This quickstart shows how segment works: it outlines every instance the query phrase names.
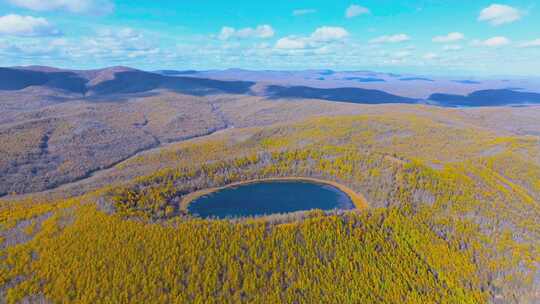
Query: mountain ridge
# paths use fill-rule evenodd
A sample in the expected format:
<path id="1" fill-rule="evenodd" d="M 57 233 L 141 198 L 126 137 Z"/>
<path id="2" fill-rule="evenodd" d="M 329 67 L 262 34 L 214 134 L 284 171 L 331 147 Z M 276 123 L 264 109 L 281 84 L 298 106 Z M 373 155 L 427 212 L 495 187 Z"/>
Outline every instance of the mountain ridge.
<path id="1" fill-rule="evenodd" d="M 207 71 L 185 70 L 161 70 L 150 72 L 123 66 L 115 66 L 101 69 L 83 70 L 63 69 L 45 66 L 29 66 L 23 67 L 0 68 L 0 91 L 14 91 L 23 90 L 29 87 L 41 87 L 73 94 L 75 98 L 97 98 L 153 92 L 157 90 L 164 90 L 188 95 L 199 96 L 222 94 L 253 95 L 273 99 L 279 98 L 300 99 L 318 99 L 330 101 L 371 104 L 394 103 L 427 103 L 445 107 L 525 105 L 540 103 L 540 81 L 536 87 L 534 82 L 512 81 L 507 79 L 498 81 L 473 79 L 456 80 L 455 78 L 441 79 L 367 71 L 357 71 L 339 72 L 330 70 L 280 71 L 254 71 L 242 69 L 212 70 Z M 431 93 L 422 98 L 420 92 Z M 45 96 L 49 91 L 44 91 Z"/>

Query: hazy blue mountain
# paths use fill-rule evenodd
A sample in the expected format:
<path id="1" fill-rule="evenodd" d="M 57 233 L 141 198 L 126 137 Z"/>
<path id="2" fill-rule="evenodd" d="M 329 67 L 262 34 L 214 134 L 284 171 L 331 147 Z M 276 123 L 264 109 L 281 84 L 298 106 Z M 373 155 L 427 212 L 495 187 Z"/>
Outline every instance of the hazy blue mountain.
<path id="1" fill-rule="evenodd" d="M 503 90 L 487 90 L 477 91 L 465 96 L 461 95 L 443 94 L 432 94 L 429 99 L 436 102 L 441 105 L 446 106 L 468 106 L 472 107 L 479 106 L 494 106 L 513 105 L 536 104 L 540 104 L 540 94 L 538 93 L 513 91 L 514 90 L 501 89 Z"/>
<path id="2" fill-rule="evenodd" d="M 372 104 L 391 103 L 418 103 L 417 99 L 408 98 L 394 95 L 382 91 L 357 88 L 344 88 L 324 89 L 301 86 L 283 87 L 285 86 L 268 86 L 266 93 L 273 98 L 286 98 L 309 99 L 322 99 L 334 101 L 338 101 L 356 103 Z"/>
<path id="3" fill-rule="evenodd" d="M 72 94 L 76 97 L 103 97 L 107 96 L 146 93 L 162 90 L 197 96 L 212 94 L 233 94 L 256 95 L 272 98 L 317 99 L 355 103 L 375 104 L 384 103 L 422 103 L 427 101 L 444 106 L 489 106 L 540 103 L 540 79 L 483 79 L 431 77 L 416 75 L 401 75 L 368 71 L 344 71 L 322 70 L 288 71 L 255 71 L 239 69 L 200 71 L 190 70 L 162 70 L 151 72 L 124 67 L 113 67 L 95 70 L 66 70 L 41 66 L 25 67 L 0 68 L 0 91 L 17 91 L 32 87 L 34 94 L 46 96 L 52 91 Z"/>

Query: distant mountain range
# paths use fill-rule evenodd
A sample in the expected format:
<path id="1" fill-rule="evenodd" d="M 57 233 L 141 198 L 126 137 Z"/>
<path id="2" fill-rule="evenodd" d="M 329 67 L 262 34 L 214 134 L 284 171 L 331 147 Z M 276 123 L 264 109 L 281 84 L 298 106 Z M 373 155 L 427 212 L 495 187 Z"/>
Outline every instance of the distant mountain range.
<path id="1" fill-rule="evenodd" d="M 383 91 L 358 88 L 352 88 L 348 87 L 340 88 L 328 88 L 330 89 L 315 88 L 303 86 L 290 86 L 290 87 L 275 85 L 267 86 L 266 92 L 267 96 L 274 98 L 285 98 L 308 99 L 320 99 L 345 102 L 369 104 L 392 103 L 418 103 L 419 100 L 411 98 L 403 97 L 390 94 Z"/>
<path id="2" fill-rule="evenodd" d="M 254 71 L 234 69 L 220 71 L 166 70 L 150 72 L 124 67 L 114 67 L 96 70 L 68 70 L 39 66 L 24 67 L 0 68 L 0 91 L 16 91 L 39 87 L 74 95 L 78 98 L 107 97 L 118 95 L 146 93 L 162 90 L 197 96 L 216 94 L 234 94 L 263 96 L 272 99 L 318 99 L 343 102 L 372 104 L 391 103 L 425 103 L 443 106 L 488 106 L 540 104 L 540 79 L 511 79 L 493 80 L 436 78 L 411 75 L 403 75 L 365 71 L 337 72 L 329 70 L 287 71 Z"/>
<path id="3" fill-rule="evenodd" d="M 441 94 L 434 94 L 429 97 L 429 99 L 445 106 L 467 106 L 471 107 L 480 106 L 493 106 L 516 105 L 540 104 L 540 94 L 527 92 L 515 91 L 507 89 L 501 89 L 497 90 L 488 90 L 476 91 L 465 96 L 461 95 Z"/>
<path id="4" fill-rule="evenodd" d="M 88 96 L 122 94 L 141 93 L 159 89 L 164 89 L 187 94 L 199 96 L 216 93 L 247 94 L 254 83 L 245 81 L 224 81 L 208 79 L 174 77 L 122 67 L 116 67 L 99 70 L 89 71 L 61 70 L 41 67 L 32 67 L 28 68 L 0 68 L 0 90 L 20 90 L 32 86 L 39 86 L 66 91 L 72 93 Z"/>

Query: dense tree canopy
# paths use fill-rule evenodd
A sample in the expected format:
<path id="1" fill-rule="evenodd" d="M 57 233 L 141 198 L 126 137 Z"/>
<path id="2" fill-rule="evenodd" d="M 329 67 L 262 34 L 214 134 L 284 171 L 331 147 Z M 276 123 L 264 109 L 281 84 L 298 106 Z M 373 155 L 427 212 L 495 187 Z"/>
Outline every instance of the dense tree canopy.
<path id="1" fill-rule="evenodd" d="M 240 133 L 175 146 L 153 154 L 142 155 L 118 166 L 134 168 L 156 164 L 170 164 L 153 173 L 79 197 L 51 202 L 32 199 L 25 202 L 2 203 L 0 213 L 2 245 L 1 249 L 0 290 L 8 302 L 45 298 L 54 302 L 93 303 L 99 302 L 220 303 L 484 303 L 497 298 L 510 303 L 519 303 L 533 300 L 540 261 L 540 171 L 537 139 L 530 137 L 502 137 L 487 131 L 445 126 L 435 121 L 413 115 L 401 118 L 364 116 L 319 118 L 291 125 L 251 130 Z M 195 191 L 246 180 L 285 176 L 314 177 L 344 184 L 367 197 L 369 208 L 348 212 L 312 212 L 228 221 L 196 219 L 187 213 L 183 199 Z"/>

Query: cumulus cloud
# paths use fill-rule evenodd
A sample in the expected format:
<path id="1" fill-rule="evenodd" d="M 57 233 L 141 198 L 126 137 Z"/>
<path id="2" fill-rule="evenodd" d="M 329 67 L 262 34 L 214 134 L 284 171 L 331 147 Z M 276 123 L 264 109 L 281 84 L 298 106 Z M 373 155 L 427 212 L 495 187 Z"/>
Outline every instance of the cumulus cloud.
<path id="1" fill-rule="evenodd" d="M 345 13 L 345 16 L 348 18 L 353 18 L 362 15 L 371 13 L 369 12 L 371 11 L 367 8 L 356 4 L 353 4 L 348 7 Z"/>
<path id="2" fill-rule="evenodd" d="M 464 39 L 465 38 L 464 34 L 457 32 L 453 32 L 446 35 L 441 36 L 437 36 L 433 37 L 432 41 L 438 43 L 446 43 L 459 41 Z"/>
<path id="3" fill-rule="evenodd" d="M 29 16 L 24 16 L 11 14 L 0 17 L 0 34 L 16 36 L 30 37 L 41 36 L 56 36 L 61 35 L 61 32 L 49 23 L 45 18 L 41 18 Z"/>
<path id="4" fill-rule="evenodd" d="M 130 40 L 140 39 L 142 37 L 142 33 L 141 32 L 129 27 L 124 27 L 120 28 L 106 28 L 98 29 L 96 32 L 97 36 L 100 37 L 113 38 L 117 39 Z"/>
<path id="5" fill-rule="evenodd" d="M 391 57 L 395 59 L 399 59 L 401 60 L 411 56 L 413 54 L 409 51 L 399 51 L 394 53 L 393 54 L 392 52 Z"/>
<path id="6" fill-rule="evenodd" d="M 342 40 L 348 36 L 349 34 L 345 28 L 339 27 L 323 26 L 316 29 L 310 36 L 306 37 L 289 36 L 280 39 L 276 42 L 275 47 L 277 49 L 286 49 L 290 50 L 297 49 L 303 49 L 310 48 L 315 49 L 323 47 L 323 44 L 326 44 Z"/>
<path id="7" fill-rule="evenodd" d="M 317 12 L 317 10 L 313 9 L 297 9 L 292 12 L 293 17 L 294 16 L 300 16 L 305 15 L 312 14 Z"/>
<path id="8" fill-rule="evenodd" d="M 493 37 L 483 41 L 477 40 L 473 41 L 473 45 L 479 46 L 492 47 L 499 47 L 504 46 L 510 44 L 511 41 L 507 38 L 502 36 L 496 36 L 498 37 Z"/>
<path id="9" fill-rule="evenodd" d="M 423 59 L 428 60 L 433 60 L 439 58 L 438 54 L 430 52 L 431 53 L 426 53 L 423 57 Z"/>
<path id="10" fill-rule="evenodd" d="M 316 41 L 333 41 L 342 39 L 348 36 L 349 34 L 345 29 L 341 27 L 336 27 L 324 26 L 318 28 L 312 33 L 311 38 Z"/>
<path id="11" fill-rule="evenodd" d="M 109 0 L 7 0 L 12 4 L 19 7 L 36 11 L 47 11 L 62 10 L 79 14 L 85 14 L 89 13 L 94 14 L 106 14 L 111 13 L 114 9 L 114 4 Z"/>
<path id="12" fill-rule="evenodd" d="M 387 35 L 378 37 L 369 41 L 373 44 L 394 43 L 398 43 L 405 42 L 411 40 L 410 36 L 406 34 L 397 34 L 395 35 Z"/>
<path id="13" fill-rule="evenodd" d="M 218 37 L 222 40 L 227 40 L 233 37 L 236 32 L 236 31 L 234 28 L 226 26 L 222 27 L 222 28 Z"/>
<path id="14" fill-rule="evenodd" d="M 154 35 L 131 28 L 99 28 L 93 33 L 87 35 L 66 37 L 34 37 L 30 39 L 16 39 L 6 38 L 7 44 L 2 46 L 3 37 L 0 37 L 0 60 L 4 65 L 35 64 L 42 64 L 49 65 L 77 63 L 91 67 L 98 65 L 137 65 L 143 63 L 150 65 L 159 65 L 171 58 L 171 54 L 175 53 L 175 49 L 162 49 L 156 46 L 160 45 L 160 39 Z"/>
<path id="15" fill-rule="evenodd" d="M 222 40 L 227 40 L 233 38 L 243 39 L 250 38 L 259 38 L 264 39 L 273 37 L 275 33 L 274 29 L 269 25 L 260 25 L 255 28 L 248 27 L 240 29 L 236 29 L 232 27 L 222 27 L 221 31 L 218 37 Z"/>
<path id="16" fill-rule="evenodd" d="M 445 45 L 443 48 L 443 50 L 448 52 L 453 51 L 458 51 L 463 49 L 464 48 L 460 45 Z"/>
<path id="17" fill-rule="evenodd" d="M 11 58 L 17 60 L 25 59 L 48 58 L 61 57 L 61 55 L 56 48 L 46 45 L 26 44 L 20 45 L 13 43 L 11 44 L 7 44 L 0 46 L 0 51 L 1 57 L 7 58 Z"/>
<path id="18" fill-rule="evenodd" d="M 525 48 L 529 48 L 540 47 L 540 38 L 533 40 L 524 42 L 519 45 L 520 47 Z"/>
<path id="19" fill-rule="evenodd" d="M 521 11 L 513 7 L 506 5 L 497 4 L 493 4 L 488 7 L 484 8 L 480 13 L 478 20 L 488 22 L 493 25 L 496 26 L 504 24 L 512 23 L 522 18 L 523 14 Z"/>
<path id="20" fill-rule="evenodd" d="M 413 54 L 408 50 L 399 50 L 401 51 L 392 52 L 388 52 L 384 51 L 380 53 L 379 54 L 380 59 L 382 60 L 381 64 L 388 64 L 392 65 L 401 64 L 405 63 Z"/>
<path id="21" fill-rule="evenodd" d="M 86 58 L 94 60 L 108 60 L 116 62 L 123 62 L 130 59 L 155 58 L 159 58 L 164 55 L 162 51 L 156 47 L 157 43 L 150 36 L 146 36 L 138 30 L 126 27 L 122 28 L 101 28 L 96 31 L 95 35 L 81 37 L 77 39 L 69 41 L 56 41 L 53 46 L 58 46 L 60 51 L 73 60 L 81 60 L 81 58 Z"/>
<path id="22" fill-rule="evenodd" d="M 306 48 L 307 44 L 307 42 L 303 39 L 297 39 L 293 37 L 286 37 L 279 39 L 276 43 L 275 47 L 278 49 L 284 49 L 288 50 L 297 49 L 302 49 Z"/>

